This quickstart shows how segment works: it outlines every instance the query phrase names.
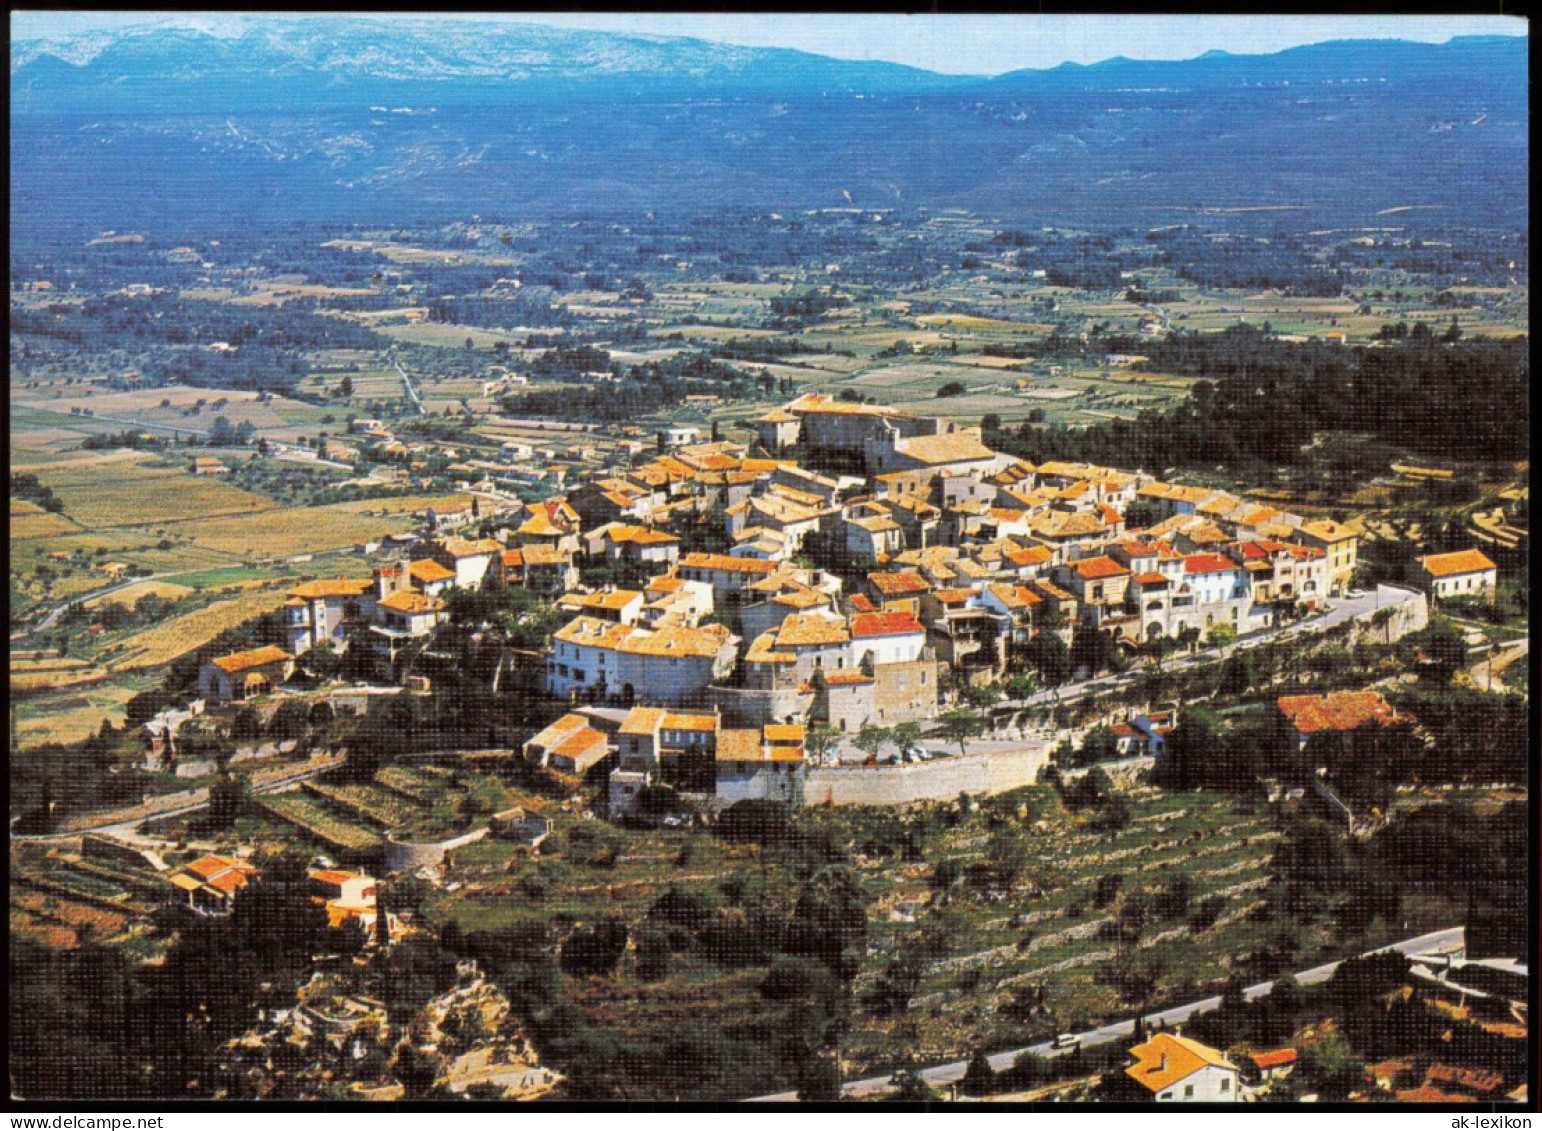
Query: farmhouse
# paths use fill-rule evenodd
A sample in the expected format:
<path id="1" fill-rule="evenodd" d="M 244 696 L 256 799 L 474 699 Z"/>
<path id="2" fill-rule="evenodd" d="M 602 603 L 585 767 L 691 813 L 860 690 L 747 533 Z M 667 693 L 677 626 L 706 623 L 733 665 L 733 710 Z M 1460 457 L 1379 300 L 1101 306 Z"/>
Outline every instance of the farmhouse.
<path id="1" fill-rule="evenodd" d="M 280 648 L 271 645 L 218 657 L 203 664 L 199 673 L 200 697 L 208 702 L 233 702 L 268 693 L 288 679 L 293 670 L 294 657 Z"/>
<path id="2" fill-rule="evenodd" d="M 1471 549 L 1452 553 L 1429 555 L 1417 558 L 1417 579 L 1436 600 L 1451 597 L 1469 597 L 1493 599 L 1497 589 L 1497 565 L 1479 550 Z"/>
<path id="3" fill-rule="evenodd" d="M 167 879 L 172 888 L 172 902 L 184 903 L 189 909 L 203 916 L 224 916 L 232 912 L 236 893 L 259 876 L 259 870 L 245 861 L 218 855 L 206 855 L 170 873 Z"/>
<path id="4" fill-rule="evenodd" d="M 536 765 L 547 766 L 569 775 L 580 776 L 604 759 L 609 752 L 609 741 L 603 732 L 592 727 L 588 718 L 575 714 L 566 714 L 526 741 L 522 749 L 526 760 Z"/>
<path id="5" fill-rule="evenodd" d="M 352 630 L 372 617 L 376 578 L 332 579 L 309 582 L 290 590 L 286 601 L 288 642 L 292 653 L 297 656 L 324 642 L 329 642 L 338 653 L 346 650 Z"/>
<path id="6" fill-rule="evenodd" d="M 1177 1034 L 1158 1031 L 1149 1040 L 1130 1049 L 1131 1062 L 1123 1072 L 1133 1094 L 1157 1102 L 1196 1103 L 1237 1103 L 1239 1074 L 1238 1068 L 1219 1051 Z"/>
<path id="7" fill-rule="evenodd" d="M 1283 725 L 1285 733 L 1293 739 L 1297 748 L 1304 748 L 1312 736 L 1323 733 L 1352 731 L 1367 725 L 1389 726 L 1399 722 L 1412 722 L 1411 718 L 1400 714 L 1377 691 L 1342 691 L 1313 695 L 1282 696 L 1276 701 L 1277 723 Z"/>

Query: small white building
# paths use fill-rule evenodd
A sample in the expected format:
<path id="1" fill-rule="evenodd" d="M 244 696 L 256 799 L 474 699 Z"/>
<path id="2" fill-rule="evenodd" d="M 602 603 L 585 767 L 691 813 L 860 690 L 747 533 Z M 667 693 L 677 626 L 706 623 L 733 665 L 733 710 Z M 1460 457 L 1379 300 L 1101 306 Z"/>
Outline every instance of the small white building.
<path id="1" fill-rule="evenodd" d="M 1497 565 L 1479 550 L 1471 549 L 1452 553 L 1429 555 L 1418 558 L 1419 579 L 1426 591 L 1438 600 L 1451 597 L 1469 597 L 1493 600 L 1497 587 Z"/>
<path id="2" fill-rule="evenodd" d="M 1220 1051 L 1174 1033 L 1157 1032 L 1148 1041 L 1129 1050 L 1132 1061 L 1124 1070 L 1126 1076 L 1135 1086 L 1136 1093 L 1157 1103 L 1238 1103 L 1239 1070 Z"/>

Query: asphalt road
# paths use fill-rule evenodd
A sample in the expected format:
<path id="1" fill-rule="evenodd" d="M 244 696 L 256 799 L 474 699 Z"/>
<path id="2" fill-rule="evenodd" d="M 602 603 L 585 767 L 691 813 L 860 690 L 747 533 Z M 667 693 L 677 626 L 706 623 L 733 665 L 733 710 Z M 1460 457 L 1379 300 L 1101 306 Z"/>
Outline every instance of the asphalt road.
<path id="1" fill-rule="evenodd" d="M 1452 927 L 1391 944 L 1378 950 L 1394 949 L 1405 954 L 1426 953 L 1462 945 L 1464 928 Z M 1187 1021 L 1192 1016 L 1219 1008 L 1222 998 L 1215 996 L 1147 1015 L 1148 1027 L 1163 1021 L 1168 1027 Z M 1131 1018 L 1077 1034 L 1080 1046 L 1087 1049 L 1132 1036 L 1135 1022 Z M 1017 1057 L 1028 1051 L 1051 1058 L 1066 1054 L 1070 1049 L 1058 1049 L 1046 1042 L 988 1056 L 991 1067 L 998 1072 L 1011 1068 Z M 941 1088 L 961 1080 L 967 1069 L 967 1061 L 957 1061 L 920 1070 L 919 1075 L 932 1088 Z M 890 1090 L 891 1074 L 845 1082 L 842 1095 L 856 1098 L 876 1096 Z M 1328 980 L 1341 963 L 1336 961 L 1323 964 L 1294 974 L 1301 985 L 1319 984 Z M 1268 981 L 1243 988 L 1245 1000 L 1253 1001 L 1270 993 L 1275 983 Z M 797 1102 L 796 1092 L 758 1096 L 742 1102 Z"/>

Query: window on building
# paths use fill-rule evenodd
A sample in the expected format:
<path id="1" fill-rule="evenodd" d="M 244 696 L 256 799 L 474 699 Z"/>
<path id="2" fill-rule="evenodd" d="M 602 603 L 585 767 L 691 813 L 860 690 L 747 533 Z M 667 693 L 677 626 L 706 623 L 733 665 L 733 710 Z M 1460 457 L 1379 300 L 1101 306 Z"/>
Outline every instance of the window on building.
<path id="1" fill-rule="evenodd" d="M 1219 1085 L 1219 1091 L 1222 1093 L 1228 1093 L 1230 1090 L 1230 1082 L 1229 1078 L 1222 1078 Z"/>
<path id="2" fill-rule="evenodd" d="M 1185 1099 L 1194 1096 L 1194 1084 L 1187 1084 L 1184 1088 L 1184 1093 Z"/>
<path id="3" fill-rule="evenodd" d="M 1171 1100 L 1173 1097 L 1173 1093 L 1169 1091 L 1160 1094 L 1158 1098 L 1161 1100 Z"/>

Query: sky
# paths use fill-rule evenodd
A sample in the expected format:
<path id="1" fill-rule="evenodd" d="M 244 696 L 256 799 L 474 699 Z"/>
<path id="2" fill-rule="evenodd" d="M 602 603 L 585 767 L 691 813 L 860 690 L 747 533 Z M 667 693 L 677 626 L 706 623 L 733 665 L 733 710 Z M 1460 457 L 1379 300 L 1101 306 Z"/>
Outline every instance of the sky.
<path id="1" fill-rule="evenodd" d="M 790 48 L 838 58 L 895 62 L 943 73 L 985 75 L 1026 68 L 1049 68 L 1065 62 L 1092 63 L 1119 55 L 1140 59 L 1185 59 L 1213 50 L 1255 55 L 1328 40 L 1375 38 L 1441 42 L 1458 35 L 1526 35 L 1527 23 L 1520 17 L 1451 15 L 1419 16 L 1340 16 L 942 15 L 767 13 L 528 13 L 513 16 L 460 13 L 443 18 L 539 23 L 572 28 L 690 37 L 744 46 Z M 232 13 L 208 12 L 13 11 L 13 39 L 42 38 L 158 22 L 230 34 Z M 298 18 L 308 13 L 280 13 L 279 18 Z"/>

